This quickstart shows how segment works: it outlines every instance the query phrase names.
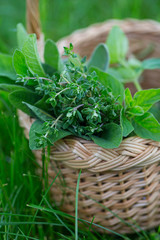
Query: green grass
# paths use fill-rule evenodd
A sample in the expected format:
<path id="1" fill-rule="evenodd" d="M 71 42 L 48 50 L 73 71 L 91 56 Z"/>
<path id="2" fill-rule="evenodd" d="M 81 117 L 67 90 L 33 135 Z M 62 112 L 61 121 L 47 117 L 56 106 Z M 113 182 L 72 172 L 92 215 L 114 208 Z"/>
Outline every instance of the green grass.
<path id="1" fill-rule="evenodd" d="M 42 185 L 42 181 L 36 174 L 37 164 L 33 155 L 28 146 L 28 142 L 23 135 L 23 131 L 19 126 L 16 111 L 10 104 L 7 99 L 7 94 L 0 91 L 0 210 L 0 239 L 6 240 L 17 239 L 28 239 L 46 240 L 63 239 L 95 240 L 134 239 L 141 240 L 145 239 L 154 240 L 160 240 L 159 230 L 148 231 L 126 236 L 115 233 L 111 235 L 107 233 L 107 229 L 102 226 L 96 225 L 106 233 L 102 234 L 93 230 L 94 220 L 90 223 L 78 218 L 78 191 L 79 181 L 77 182 L 76 203 L 76 213 L 75 218 L 68 215 L 60 211 L 58 207 L 49 199 L 49 190 L 55 179 L 49 187 L 48 185 L 47 172 L 42 169 L 45 185 Z M 136 0 L 132 1 L 126 0 L 103 0 L 99 1 L 95 0 L 87 0 L 83 1 L 79 0 L 40 0 L 40 6 L 42 23 L 42 27 L 46 37 L 56 40 L 70 33 L 75 29 L 86 27 L 92 23 L 99 22 L 112 18 L 116 18 L 120 19 L 127 18 L 139 18 L 143 19 L 150 18 L 160 21 L 160 0 Z M 19 22 L 25 23 L 25 3 L 21 0 L 0 0 L 0 51 L 12 53 L 16 45 L 16 24 Z M 47 169 L 47 163 L 44 168 Z"/>
<path id="2" fill-rule="evenodd" d="M 141 239 L 155 240 L 160 239 L 160 236 L 158 230 L 151 233 L 149 232 L 142 232 L 127 236 L 112 232 L 112 235 L 108 234 L 108 229 L 93 223 L 95 221 L 88 222 L 83 219 L 78 218 L 78 196 L 79 192 L 80 172 L 77 180 L 77 184 L 75 206 L 76 211 L 75 218 L 59 210 L 55 203 L 50 200 L 49 195 L 49 191 L 55 180 L 54 178 L 50 186 L 43 187 L 41 179 L 36 175 L 35 170 L 37 166 L 35 159 L 28 147 L 28 142 L 23 135 L 23 131 L 19 126 L 15 110 L 12 107 L 7 100 L 7 94 L 3 94 L 4 103 L 1 100 L 0 129 L 1 134 L 0 151 L 0 208 L 2 209 L 0 213 L 0 239 L 8 240 L 13 239 L 28 239 L 45 240 L 64 239 L 89 240 L 91 239 L 96 240 L 103 239 L 101 240 L 126 239 L 130 240 L 132 239 L 143 240 Z M 105 231 L 103 235 L 93 229 L 94 226 Z M 47 174 L 44 170 L 44 181 L 47 181 Z M 56 177 L 59 177 L 60 172 L 58 172 Z"/>

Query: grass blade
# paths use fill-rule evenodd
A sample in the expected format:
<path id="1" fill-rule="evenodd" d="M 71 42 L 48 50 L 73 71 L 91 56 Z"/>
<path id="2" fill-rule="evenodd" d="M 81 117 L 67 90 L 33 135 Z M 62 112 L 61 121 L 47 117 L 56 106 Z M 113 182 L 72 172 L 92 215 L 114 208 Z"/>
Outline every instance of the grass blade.
<path id="1" fill-rule="evenodd" d="M 81 169 L 78 176 L 76 191 L 75 207 L 75 240 L 78 240 L 78 200 L 79 186 L 81 173 Z"/>

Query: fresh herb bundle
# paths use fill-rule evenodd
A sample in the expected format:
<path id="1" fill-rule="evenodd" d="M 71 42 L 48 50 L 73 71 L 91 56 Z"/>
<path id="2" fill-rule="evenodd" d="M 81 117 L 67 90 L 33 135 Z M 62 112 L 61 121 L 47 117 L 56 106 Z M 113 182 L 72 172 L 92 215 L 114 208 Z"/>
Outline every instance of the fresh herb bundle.
<path id="1" fill-rule="evenodd" d="M 28 35 L 20 23 L 17 28 L 18 48 L 14 52 L 13 57 L 5 54 L 0 54 L 0 88 L 9 92 L 9 98 L 12 104 L 29 115 L 37 119 L 33 124 L 30 130 L 30 136 L 29 143 L 31 149 L 38 149 L 53 144 L 58 140 L 67 136 L 72 135 L 93 141 L 100 146 L 106 148 L 115 148 L 119 146 L 123 138 L 135 134 L 144 138 L 160 141 L 160 125 L 154 114 L 155 110 L 155 104 L 160 101 L 160 89 L 141 90 L 139 80 L 140 76 L 145 69 L 149 69 L 160 68 L 160 59 L 149 59 L 141 62 L 135 58 L 127 58 L 128 46 L 128 41 L 125 35 L 119 27 L 114 27 L 111 31 L 107 39 L 106 44 L 100 44 L 96 47 L 88 61 L 73 52 L 73 47 L 71 43 L 69 48 L 64 47 L 66 57 L 62 59 L 54 42 L 50 40 L 46 41 L 44 52 L 44 64 L 40 60 L 37 49 L 36 36 L 33 34 Z M 124 89 L 125 82 L 133 82 L 138 89 L 133 98 L 129 89 Z"/>

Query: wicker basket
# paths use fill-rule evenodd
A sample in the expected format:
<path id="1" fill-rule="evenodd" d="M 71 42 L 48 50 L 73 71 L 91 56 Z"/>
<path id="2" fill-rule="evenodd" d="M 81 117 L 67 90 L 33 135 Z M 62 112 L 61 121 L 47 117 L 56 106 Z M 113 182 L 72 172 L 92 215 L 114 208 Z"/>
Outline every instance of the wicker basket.
<path id="1" fill-rule="evenodd" d="M 62 210 L 72 215 L 75 215 L 75 191 L 79 169 L 82 169 L 79 190 L 79 197 L 78 210 L 80 218 L 91 221 L 95 215 L 94 222 L 112 230 L 122 233 L 130 233 L 134 231 L 131 226 L 125 223 L 126 222 L 139 226 L 136 230 L 151 228 L 160 225 L 160 166 L 159 162 L 160 158 L 160 143 L 150 140 L 148 140 L 137 137 L 126 138 L 117 149 L 103 149 L 91 141 L 87 141 L 76 137 L 68 137 L 55 143 L 51 149 L 50 164 L 49 162 L 48 172 L 50 183 L 55 177 L 60 168 L 61 174 L 56 180 L 51 189 L 51 196 L 60 206 Z M 115 21 L 116 20 L 98 24 L 76 32 L 58 42 L 60 51 L 71 42 L 73 43 L 75 52 L 78 52 L 81 56 L 90 55 L 94 47 L 100 42 L 104 42 L 109 31 L 113 25 L 119 25 L 125 32 L 129 39 L 132 53 L 143 55 L 144 48 L 149 47 L 153 47 L 148 57 L 155 56 L 160 57 L 160 25 L 152 21 L 141 21 L 135 20 Z M 144 87 L 160 87 L 159 71 L 146 71 L 145 76 Z M 24 127 L 26 137 L 28 138 L 30 126 L 34 120 L 29 118 L 27 115 L 19 111 L 19 118 L 21 126 Z M 34 151 L 38 163 L 42 167 L 41 151 Z M 41 175 L 41 168 L 37 171 Z"/>

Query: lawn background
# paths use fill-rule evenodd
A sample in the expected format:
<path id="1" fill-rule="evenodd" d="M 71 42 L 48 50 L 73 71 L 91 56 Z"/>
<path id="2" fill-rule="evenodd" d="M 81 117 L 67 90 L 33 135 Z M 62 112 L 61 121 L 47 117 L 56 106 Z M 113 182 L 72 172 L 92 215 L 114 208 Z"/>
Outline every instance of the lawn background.
<path id="1" fill-rule="evenodd" d="M 38 239 L 42 240 L 51 239 L 75 239 L 74 221 L 66 219 L 62 212 L 60 216 L 55 212 L 56 206 L 50 202 L 48 194 L 46 194 L 47 189 L 43 189 L 41 181 L 35 174 L 36 163 L 34 157 L 28 147 L 28 142 L 25 138 L 22 130 L 19 126 L 16 114 L 16 110 L 10 105 L 7 98 L 7 94 L 0 91 L 0 207 L 2 211 L 0 211 L 0 239 L 8 240 L 13 239 Z M 56 41 L 60 38 L 79 28 L 86 27 L 93 23 L 100 22 L 113 18 L 121 19 L 128 18 L 151 19 L 160 21 L 160 0 L 82 0 L 40 0 L 40 11 L 42 23 L 42 28 L 46 38 L 50 38 Z M 25 0 L 0 0 L 0 52 L 12 53 L 16 46 L 16 24 L 21 22 L 25 25 Z M 125 236 L 118 237 L 98 234 L 89 232 L 88 228 L 79 231 L 79 239 L 126 239 Z M 128 239 L 145 239 L 156 240 L 160 239 L 159 230 L 148 232 L 142 232 L 138 235 L 129 236 Z M 35 217 L 36 208 L 40 208 L 42 205 L 51 210 L 48 212 L 44 211 L 38 212 Z M 27 207 L 27 204 L 35 204 L 36 206 L 32 208 Z"/>

